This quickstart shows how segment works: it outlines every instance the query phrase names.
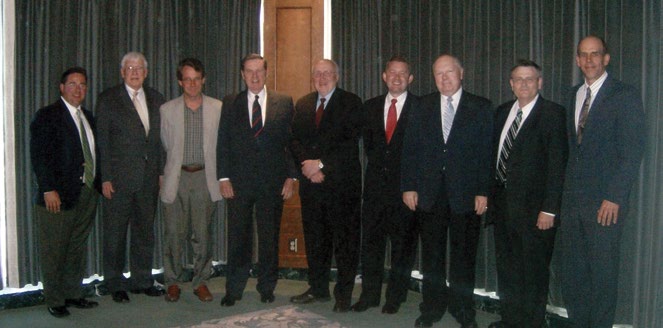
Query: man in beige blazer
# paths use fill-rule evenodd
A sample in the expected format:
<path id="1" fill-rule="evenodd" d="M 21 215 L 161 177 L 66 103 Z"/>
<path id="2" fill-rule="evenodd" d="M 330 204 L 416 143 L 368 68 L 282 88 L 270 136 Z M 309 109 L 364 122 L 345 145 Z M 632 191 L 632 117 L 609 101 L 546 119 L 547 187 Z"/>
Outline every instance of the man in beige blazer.
<path id="1" fill-rule="evenodd" d="M 211 273 L 211 244 L 210 231 L 212 216 L 216 208 L 216 202 L 222 199 L 216 171 L 216 152 L 218 131 L 222 101 L 201 94 L 205 80 L 204 65 L 199 60 L 192 58 L 185 58 L 179 64 L 177 70 L 178 84 L 183 88 L 183 95 L 163 104 L 160 109 L 161 119 L 161 140 L 167 155 L 161 187 L 161 200 L 164 206 L 164 275 L 165 283 L 168 287 L 165 299 L 169 302 L 178 301 L 181 291 L 178 284 L 182 282 L 183 267 L 182 256 L 188 240 L 192 244 L 194 267 L 192 285 L 195 293 L 201 301 L 207 302 L 212 301 L 213 297 L 206 285 Z"/>

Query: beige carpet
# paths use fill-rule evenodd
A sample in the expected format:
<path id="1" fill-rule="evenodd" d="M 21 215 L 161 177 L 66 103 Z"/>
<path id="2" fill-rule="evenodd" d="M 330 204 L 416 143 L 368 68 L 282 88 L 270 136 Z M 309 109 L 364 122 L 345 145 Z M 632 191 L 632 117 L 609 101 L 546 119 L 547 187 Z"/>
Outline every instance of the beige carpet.
<path id="1" fill-rule="evenodd" d="M 186 326 L 189 328 L 243 328 L 249 327 L 254 328 L 275 328 L 288 327 L 292 328 L 299 327 L 339 328 L 343 327 L 340 323 L 329 320 L 322 316 L 306 310 L 305 310 L 292 305 L 288 306 L 283 306 L 271 309 L 246 313 L 218 319 L 208 320 L 196 325 Z"/>

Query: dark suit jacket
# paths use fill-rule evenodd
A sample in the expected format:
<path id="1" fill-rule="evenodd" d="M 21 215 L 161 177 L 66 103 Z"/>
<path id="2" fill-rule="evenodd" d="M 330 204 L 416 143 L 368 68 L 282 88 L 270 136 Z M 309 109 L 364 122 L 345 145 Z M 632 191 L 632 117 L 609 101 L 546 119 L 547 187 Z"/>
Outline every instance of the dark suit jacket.
<path id="1" fill-rule="evenodd" d="M 143 88 L 148 109 L 150 128 L 148 136 L 145 135 L 145 131 L 139 116 L 127 91 L 124 83 L 105 90 L 98 96 L 96 111 L 98 119 L 98 145 L 101 157 L 101 177 L 103 182 L 111 181 L 116 191 L 134 190 L 143 185 L 143 179 L 154 179 L 162 173 L 162 161 L 165 155 L 161 145 L 160 136 L 160 117 L 159 108 L 165 101 L 163 96 L 155 90 L 145 86 Z"/>
<path id="2" fill-rule="evenodd" d="M 84 169 L 84 158 L 79 131 L 64 102 L 61 98 L 56 102 L 39 110 L 36 114 L 30 126 L 31 137 L 30 142 L 30 152 L 32 165 L 37 179 L 38 187 L 38 192 L 36 196 L 36 203 L 43 206 L 45 205 L 43 194 L 48 191 L 57 191 L 59 195 L 64 209 L 70 209 L 75 206 L 79 198 L 83 181 Z M 97 171 L 94 184 L 96 189 L 100 191 L 99 155 L 97 146 L 96 151 L 96 167 Z M 94 134 L 95 130 L 95 123 L 91 112 L 83 108 L 84 114 Z"/>
<path id="3" fill-rule="evenodd" d="M 364 112 L 367 118 L 363 131 L 364 150 L 367 157 L 367 164 L 365 178 L 364 199 L 371 199 L 387 201 L 397 199 L 400 204 L 401 194 L 400 190 L 401 158 L 403 139 L 409 121 L 408 116 L 410 111 L 418 110 L 419 99 L 415 94 L 408 93 L 390 143 L 386 143 L 384 110 L 386 94 L 367 100 L 364 105 Z"/>
<path id="4" fill-rule="evenodd" d="M 422 98 L 420 109 L 410 113 L 410 125 L 406 132 L 403 145 L 401 191 L 418 191 L 418 210 L 430 211 L 441 193 L 445 191 L 452 213 L 463 213 L 474 210 L 474 199 L 476 195 L 487 196 L 491 183 L 491 167 L 493 114 L 489 100 L 472 94 L 463 90 L 447 143 L 444 142 L 441 119 L 441 95 L 437 91 Z"/>
<path id="5" fill-rule="evenodd" d="M 583 134 L 582 144 L 577 147 L 577 137 L 575 125 L 575 95 L 581 85 L 574 87 L 568 96 L 567 127 L 569 150 L 569 158 L 564 186 L 564 199 L 581 197 L 586 205 L 582 214 L 589 219 L 596 220 L 596 211 L 604 199 L 620 205 L 620 215 L 627 204 L 628 197 L 633 183 L 637 177 L 644 150 L 645 131 L 644 126 L 644 113 L 640 95 L 634 88 L 608 76 L 604 83 L 596 95 L 589 112 Z"/>
<path id="6" fill-rule="evenodd" d="M 506 195 L 508 216 L 514 220 L 528 220 L 528 224 L 535 225 L 538 217 L 538 213 L 542 211 L 555 214 L 555 221 L 559 224 L 561 198 L 564 174 L 568 153 L 568 146 L 566 138 L 565 110 L 562 106 L 550 101 L 546 100 L 539 96 L 527 119 L 523 122 L 511 149 L 506 165 L 507 175 L 507 182 Z M 493 140 L 492 164 L 496 169 L 501 134 L 515 99 L 499 106 L 496 113 Z M 497 174 L 493 169 L 493 177 Z"/>
<path id="7" fill-rule="evenodd" d="M 281 188 L 287 177 L 297 178 L 297 174 L 291 153 L 288 148 L 291 137 L 291 123 L 294 112 L 293 100 L 290 96 L 274 92 L 267 91 L 266 117 L 264 126 L 258 138 L 254 138 L 248 112 L 247 90 L 235 95 L 228 96 L 223 99 L 224 106 L 222 111 L 217 146 L 217 178 L 230 178 L 235 190 L 257 189 L 258 186 L 265 184 L 280 194 Z"/>
<path id="8" fill-rule="evenodd" d="M 324 166 L 322 171 L 325 175 L 325 179 L 321 186 L 340 195 L 346 195 L 354 197 L 360 197 L 361 189 L 361 171 L 359 159 L 358 143 L 364 118 L 361 99 L 356 95 L 337 87 L 328 102 L 319 128 L 316 128 L 315 115 L 318 92 L 313 92 L 303 97 L 297 101 L 295 115 L 292 126 L 293 136 L 291 148 L 297 164 L 308 159 L 320 159 Z M 302 179 L 300 186 L 304 191 L 310 184 L 308 179 Z"/>

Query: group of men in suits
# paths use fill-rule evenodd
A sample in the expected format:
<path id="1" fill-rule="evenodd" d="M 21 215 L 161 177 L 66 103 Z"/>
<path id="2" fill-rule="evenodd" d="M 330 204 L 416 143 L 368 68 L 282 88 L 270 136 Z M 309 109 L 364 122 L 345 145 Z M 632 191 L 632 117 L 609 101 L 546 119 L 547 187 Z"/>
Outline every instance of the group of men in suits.
<path id="1" fill-rule="evenodd" d="M 381 76 L 389 92 L 362 103 L 358 96 L 338 87 L 339 67 L 332 59 L 315 62 L 311 73 L 315 91 L 297 100 L 266 89 L 267 61 L 253 53 L 241 60 L 241 74 L 247 89 L 220 101 L 201 94 L 206 75 L 201 62 L 191 57 L 180 62 L 176 73 L 184 95 L 164 104 L 161 94 L 142 85 L 147 73 L 147 62 L 140 53 L 127 53 L 120 67 L 124 83 L 99 95 L 96 125 L 90 113 L 80 108 L 86 92 L 86 70 L 74 67 L 63 74 L 60 85 L 62 99 L 38 112 L 31 126 L 32 163 L 40 186 L 37 206 L 46 301 L 53 316 L 68 315 L 67 305 L 90 309 L 98 304 L 80 297 L 84 245 L 96 207 L 95 185 L 104 197 L 104 274 L 115 302 L 129 302 L 125 289 L 154 296 L 165 293 L 154 286 L 150 273 L 154 240 L 153 221 L 159 187 L 164 205 L 166 301 L 178 301 L 182 279 L 182 251 L 188 239 L 194 247 L 194 292 L 202 302 L 213 300 L 206 284 L 210 271 L 209 228 L 216 201 L 225 198 L 228 206 L 228 277 L 222 306 L 232 306 L 242 298 L 251 265 L 254 215 L 259 241 L 258 290 L 262 303 L 273 303 L 277 277 L 279 228 L 283 201 L 293 195 L 294 182 L 299 179 L 305 243 L 308 263 L 308 290 L 289 299 L 296 304 L 331 301 L 329 286 L 332 255 L 339 273 L 334 292 L 334 312 L 361 312 L 380 304 L 386 240 L 390 239 L 392 263 L 382 313 L 396 313 L 405 299 L 417 243 L 421 240 L 423 277 L 421 313 L 414 326 L 431 327 L 448 310 L 462 327 L 477 327 L 473 302 L 476 256 L 482 214 L 493 224 L 502 318 L 489 327 L 543 327 L 548 288 L 549 268 L 557 226 L 561 226 L 563 294 L 571 322 L 578 327 L 610 327 L 614 318 L 621 229 L 631 187 L 637 175 L 644 141 L 642 102 L 633 88 L 610 77 L 605 70 L 611 57 L 602 38 L 588 35 L 578 43 L 576 61 L 585 79 L 569 96 L 567 109 L 540 96 L 543 80 L 541 69 L 534 61 L 520 59 L 512 69 L 508 80 L 516 99 L 502 104 L 494 112 L 490 101 L 463 89 L 464 68 L 458 58 L 443 54 L 431 65 L 437 91 L 420 98 L 407 91 L 413 79 L 408 61 L 398 56 L 389 59 Z M 122 276 L 127 228 L 131 227 L 131 278 L 127 285 Z M 354 304 L 350 302 L 360 257 L 363 277 L 361 298 Z M 362 139 L 367 160 L 363 190 L 359 146 Z"/>

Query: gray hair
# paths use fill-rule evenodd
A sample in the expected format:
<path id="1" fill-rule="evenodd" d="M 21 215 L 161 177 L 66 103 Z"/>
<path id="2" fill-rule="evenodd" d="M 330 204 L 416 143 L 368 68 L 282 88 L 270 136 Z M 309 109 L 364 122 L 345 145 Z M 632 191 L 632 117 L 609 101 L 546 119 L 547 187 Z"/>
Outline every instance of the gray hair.
<path id="1" fill-rule="evenodd" d="M 126 62 L 130 60 L 142 60 L 144 64 L 144 68 L 147 69 L 148 67 L 148 63 L 145 57 L 142 53 L 138 52 L 130 52 L 126 54 L 125 54 L 122 59 L 120 68 L 122 69 L 125 65 Z"/>

